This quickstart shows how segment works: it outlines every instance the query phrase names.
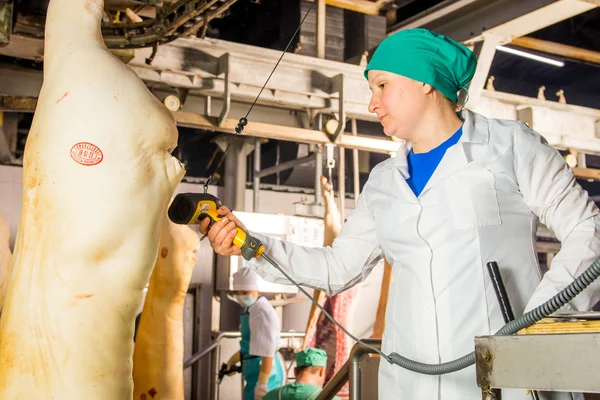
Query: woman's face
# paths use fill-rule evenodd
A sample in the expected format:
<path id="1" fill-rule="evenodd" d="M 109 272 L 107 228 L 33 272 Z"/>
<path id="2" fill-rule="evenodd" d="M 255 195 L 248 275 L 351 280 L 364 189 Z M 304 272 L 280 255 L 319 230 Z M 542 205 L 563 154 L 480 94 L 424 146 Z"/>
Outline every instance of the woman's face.
<path id="1" fill-rule="evenodd" d="M 375 113 L 379 119 L 387 136 L 394 136 L 403 140 L 411 141 L 418 125 L 422 119 L 425 109 L 427 97 L 427 93 L 431 90 L 430 86 L 400 75 L 383 71 L 372 70 L 368 72 L 368 80 L 372 95 L 368 108 L 369 112 Z"/>

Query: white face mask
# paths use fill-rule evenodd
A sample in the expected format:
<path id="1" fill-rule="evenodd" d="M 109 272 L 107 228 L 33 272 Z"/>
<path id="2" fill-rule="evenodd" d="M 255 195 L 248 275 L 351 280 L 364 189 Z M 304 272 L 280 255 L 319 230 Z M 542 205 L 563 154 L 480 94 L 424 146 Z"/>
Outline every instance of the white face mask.
<path id="1" fill-rule="evenodd" d="M 256 301 L 252 296 L 253 295 L 249 294 L 247 295 L 235 295 L 236 300 L 243 308 L 247 308 L 253 305 Z"/>

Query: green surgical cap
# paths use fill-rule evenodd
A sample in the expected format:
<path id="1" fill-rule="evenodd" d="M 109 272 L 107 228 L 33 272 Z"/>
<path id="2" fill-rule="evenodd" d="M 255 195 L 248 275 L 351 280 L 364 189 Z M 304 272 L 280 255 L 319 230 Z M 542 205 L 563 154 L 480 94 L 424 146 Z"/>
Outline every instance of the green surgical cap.
<path id="1" fill-rule="evenodd" d="M 364 72 L 367 79 L 369 70 L 379 70 L 397 74 L 431 85 L 454 103 L 458 101 L 457 92 L 468 85 L 476 70 L 477 61 L 473 52 L 463 45 L 442 35 L 420 28 L 400 31 L 388 37 L 378 46 Z"/>
<path id="2" fill-rule="evenodd" d="M 296 353 L 296 363 L 298 367 L 313 366 L 325 367 L 327 364 L 327 356 L 326 352 L 320 349 L 313 348 L 309 348 Z"/>

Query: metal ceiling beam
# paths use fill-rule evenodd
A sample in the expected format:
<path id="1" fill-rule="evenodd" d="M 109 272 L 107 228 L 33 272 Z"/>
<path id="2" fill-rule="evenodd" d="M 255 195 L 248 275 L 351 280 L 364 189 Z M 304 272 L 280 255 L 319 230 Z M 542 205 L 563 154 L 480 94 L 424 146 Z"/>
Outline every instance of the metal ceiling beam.
<path id="1" fill-rule="evenodd" d="M 389 35 L 405 29 L 422 27 L 450 37 L 466 44 L 472 44 L 478 59 L 478 65 L 474 78 L 469 85 L 470 107 L 477 107 L 483 89 L 487 79 L 497 46 L 509 43 L 515 39 L 556 23 L 563 20 L 595 8 L 596 5 L 584 0 L 447 0 L 391 28 Z"/>
<path id="2" fill-rule="evenodd" d="M 0 46 L 0 55 L 24 59 L 39 61 L 43 61 L 44 45 L 43 40 L 36 38 L 30 38 L 13 34 L 10 39 L 9 43 L 5 46 Z"/>
<path id="3" fill-rule="evenodd" d="M 583 0 L 559 0 L 533 11 L 500 25 L 494 27 L 485 31 L 480 35 L 466 41 L 467 44 L 471 43 L 484 39 L 486 35 L 491 35 L 502 38 L 502 43 L 508 43 L 514 39 L 539 30 L 593 9 L 598 6 Z M 530 3 L 528 1 L 520 3 Z"/>
<path id="4" fill-rule="evenodd" d="M 313 144 L 326 144 L 331 143 L 327 134 L 321 131 L 250 121 L 244 131 L 244 136 L 258 137 L 262 138 Z M 178 125 L 191 128 L 202 129 L 226 133 L 235 134 L 235 127 L 239 121 L 235 119 L 225 119 L 220 127 L 215 117 L 207 117 L 199 114 L 179 111 L 173 113 L 175 119 Z M 399 143 L 389 140 L 379 139 L 363 136 L 342 135 L 338 141 L 338 145 L 345 148 L 361 150 L 387 154 L 397 152 L 399 147 Z"/>
<path id="5" fill-rule="evenodd" d="M 331 142 L 327 134 L 322 131 L 260 122 L 250 121 L 244 131 L 244 137 L 255 137 L 313 144 L 327 144 Z M 177 111 L 172 113 L 178 126 L 232 134 L 236 135 L 235 128 L 238 123 L 237 119 L 228 118 L 219 123 L 219 117 L 209 117 L 191 112 Z M 388 154 L 396 152 L 399 147 L 399 143 L 389 140 L 363 136 L 349 136 L 341 135 L 337 144 L 346 148 Z M 23 112 L 34 112 L 38 98 L 5 96 L 0 95 L 0 111 Z"/>
<path id="6" fill-rule="evenodd" d="M 281 54 L 277 51 L 212 39 L 183 39 L 167 45 L 160 46 L 151 65 L 145 63 L 151 49 L 135 49 L 135 57 L 129 64 L 152 90 L 165 89 L 171 93 L 178 89 L 189 89 L 185 110 L 196 114 L 215 115 L 202 107 L 191 104 L 209 96 L 214 104 L 227 97 L 225 83 L 227 74 L 231 110 L 224 120 L 224 127 L 232 130 L 256 96 Z M 333 115 L 339 111 L 340 90 L 335 80 L 344 77 L 343 109 L 347 118 L 372 121 L 374 117 L 367 108 L 371 96 L 361 67 L 328 60 L 287 53 L 257 103 L 257 107 L 270 108 L 271 112 L 259 117 L 257 113 L 250 117 L 251 122 L 267 124 L 254 132 L 256 136 L 309 143 L 327 143 L 325 133 L 308 130 L 311 134 L 304 138 L 305 130 L 293 131 L 308 126 L 295 120 L 289 111 L 298 109 L 297 116 L 320 113 Z M 600 117 L 600 111 L 551 101 L 483 90 L 479 103 L 468 102 L 467 107 L 490 118 L 521 119 L 548 138 L 550 143 L 559 148 L 575 149 L 587 154 L 600 154 L 600 125 L 596 124 Z M 0 94 L 25 97 L 37 97 L 42 83 L 42 72 L 0 65 Z M 362 144 L 357 148 L 348 135 L 340 135 L 341 140 L 338 144 L 345 147 L 388 152 L 389 148 L 382 149 L 379 142 L 374 143 L 375 149 Z M 216 130 L 210 122 L 196 126 Z M 289 133 L 283 138 L 276 135 L 279 130 Z M 228 59 L 226 72 L 222 60 L 224 55 Z M 288 119 L 276 119 L 279 114 L 285 114 Z M 241 108 L 244 112 L 238 115 Z"/>
<path id="7" fill-rule="evenodd" d="M 584 0 L 447 0 L 394 26 L 389 31 L 390 35 L 404 29 L 422 27 L 440 33 L 467 44 L 483 40 L 486 35 L 492 35 L 501 38 L 501 44 L 508 43 L 517 37 L 523 36 L 566 19 L 598 7 L 594 3 Z"/>
<path id="8" fill-rule="evenodd" d="M 0 95 L 0 112 L 4 111 L 13 112 L 34 112 L 37 105 L 37 97 L 6 96 Z"/>
<path id="9" fill-rule="evenodd" d="M 575 167 L 576 168 L 572 168 L 574 175 L 580 178 L 588 179 L 598 181 L 600 180 L 600 169 L 585 168 Z"/>
<path id="10" fill-rule="evenodd" d="M 387 9 L 387 5 L 393 1 L 389 0 L 380 0 L 376 1 L 360 0 L 325 0 L 325 4 L 331 6 L 361 13 L 371 15 L 380 15 Z"/>
<path id="11" fill-rule="evenodd" d="M 159 47 L 150 66 L 145 63 L 152 49 L 137 49 L 135 58 L 128 64 L 146 82 L 190 89 L 198 94 L 222 97 L 224 92 L 224 80 L 218 69 L 218 60 L 225 54 L 229 54 L 229 89 L 232 100 L 251 103 L 259 92 L 281 55 L 278 51 L 208 38 L 202 39 L 180 39 Z M 303 110 L 308 108 L 331 114 L 339 112 L 339 89 L 336 84 L 337 77 L 344 75 L 344 86 L 354 88 L 344 92 L 344 109 L 348 118 L 354 118 L 376 122 L 376 116 L 369 112 L 366 106 L 371 98 L 367 82 L 363 75 L 364 67 L 291 53 L 286 53 L 261 95 L 258 104 Z"/>
<path id="12" fill-rule="evenodd" d="M 576 47 L 554 42 L 539 39 L 531 37 L 521 37 L 513 40 L 510 44 L 520 47 L 540 51 L 546 53 L 590 62 L 600 64 L 600 52 Z"/>

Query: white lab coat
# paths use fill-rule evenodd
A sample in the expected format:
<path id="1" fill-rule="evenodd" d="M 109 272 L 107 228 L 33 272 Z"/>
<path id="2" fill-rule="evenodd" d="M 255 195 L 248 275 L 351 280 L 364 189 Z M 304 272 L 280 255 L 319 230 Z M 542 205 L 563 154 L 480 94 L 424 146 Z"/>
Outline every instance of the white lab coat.
<path id="1" fill-rule="evenodd" d="M 600 255 L 599 211 L 586 193 L 576 182 L 573 174 L 557 151 L 521 122 L 489 119 L 469 111 L 463 111 L 463 133 L 459 143 L 449 149 L 419 197 L 415 196 L 404 180 L 409 177 L 406 158 L 408 147 L 404 146 L 395 157 L 381 163 L 373 169 L 353 212 L 332 247 L 318 249 L 302 247 L 256 234 L 265 244 L 267 253 L 297 281 L 307 286 L 326 290 L 331 294 L 341 291 L 363 280 L 383 255 L 393 266 L 393 278 L 386 315 L 386 325 L 382 345 L 384 353 L 396 352 L 411 359 L 427 363 L 448 362 L 474 350 L 474 336 L 493 334 L 505 324 L 486 267 L 487 262 L 494 261 L 498 263 L 515 315 L 541 304 L 567 285 Z M 379 370 L 379 399 L 442 400 L 480 400 L 481 392 L 476 383 L 474 366 L 458 372 L 441 376 L 420 375 L 382 361 Z M 537 217 L 561 240 L 562 248 L 542 282 L 535 248 Z M 286 284 L 286 279 L 263 259 L 250 261 L 247 265 L 267 280 Z M 579 310 L 587 310 L 598 301 L 598 284 L 576 297 L 571 306 Z M 503 392 L 503 399 L 531 399 L 521 390 Z"/>
<path id="2" fill-rule="evenodd" d="M 275 310 L 266 298 L 260 296 L 254 304 L 248 309 L 249 315 L 250 340 L 249 349 L 249 354 L 253 356 L 268 357 L 274 357 L 279 345 L 281 328 L 279 318 Z"/>

